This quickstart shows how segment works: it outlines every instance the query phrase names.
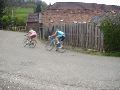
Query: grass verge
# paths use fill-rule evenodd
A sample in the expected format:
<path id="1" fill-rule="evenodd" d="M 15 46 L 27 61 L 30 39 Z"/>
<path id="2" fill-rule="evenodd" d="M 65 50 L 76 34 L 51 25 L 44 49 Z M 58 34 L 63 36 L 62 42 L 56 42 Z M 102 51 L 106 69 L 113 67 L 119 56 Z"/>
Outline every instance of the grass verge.
<path id="1" fill-rule="evenodd" d="M 83 53 L 93 55 L 106 56 L 120 57 L 120 52 L 112 52 L 108 53 L 103 51 L 104 52 L 96 51 L 98 50 L 88 49 L 82 49 L 82 48 L 67 46 L 69 47 L 65 47 L 69 50 L 74 51 L 79 53 Z"/>

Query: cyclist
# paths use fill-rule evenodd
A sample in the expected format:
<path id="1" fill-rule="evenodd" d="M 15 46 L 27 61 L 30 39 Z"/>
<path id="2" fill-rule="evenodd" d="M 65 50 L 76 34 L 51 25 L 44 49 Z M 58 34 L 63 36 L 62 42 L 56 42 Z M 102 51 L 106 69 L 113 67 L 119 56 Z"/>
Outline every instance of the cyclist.
<path id="1" fill-rule="evenodd" d="M 27 34 L 27 35 L 30 40 L 30 41 L 34 40 L 37 36 L 36 30 L 35 32 L 31 27 L 29 31 Z"/>
<path id="2" fill-rule="evenodd" d="M 52 36 L 55 37 L 56 43 L 57 44 L 61 43 L 59 42 L 62 41 L 65 39 L 65 33 L 64 32 L 59 30 L 58 28 L 56 31 L 56 32 L 53 33 Z"/>

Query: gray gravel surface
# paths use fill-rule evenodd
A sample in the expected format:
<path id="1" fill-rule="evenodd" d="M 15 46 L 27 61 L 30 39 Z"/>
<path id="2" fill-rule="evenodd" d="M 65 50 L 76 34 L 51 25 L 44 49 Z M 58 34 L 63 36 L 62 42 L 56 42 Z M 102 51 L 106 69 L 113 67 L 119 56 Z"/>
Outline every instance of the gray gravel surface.
<path id="1" fill-rule="evenodd" d="M 120 58 L 118 57 L 107 57 L 103 56 L 87 55 L 85 54 L 68 51 L 64 53 L 59 53 L 54 50 L 50 52 L 45 50 L 44 45 L 44 44 L 39 41 L 38 42 L 36 47 L 35 48 L 23 47 L 23 46 L 22 42 L 25 37 L 24 36 L 25 33 L 18 32 L 4 31 L 0 30 L 0 90 L 120 90 Z"/>

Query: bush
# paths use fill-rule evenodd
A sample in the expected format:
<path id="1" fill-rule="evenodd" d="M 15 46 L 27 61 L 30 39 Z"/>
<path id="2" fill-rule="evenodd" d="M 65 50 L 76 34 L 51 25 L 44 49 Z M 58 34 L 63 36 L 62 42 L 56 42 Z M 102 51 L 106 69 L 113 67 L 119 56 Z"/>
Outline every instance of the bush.
<path id="1" fill-rule="evenodd" d="M 3 28 L 7 28 L 5 27 L 9 26 L 11 19 L 9 16 L 5 15 L 2 17 L 2 20 Z"/>
<path id="2" fill-rule="evenodd" d="M 106 52 L 111 52 L 116 51 L 120 52 L 120 14 L 112 14 L 114 15 L 110 15 L 106 17 L 105 18 L 102 22 L 100 28 L 102 31 L 104 35 L 104 48 Z"/>
<path id="3" fill-rule="evenodd" d="M 25 26 L 26 23 L 24 19 L 19 17 L 20 18 L 16 17 L 16 20 L 15 25 L 18 26 Z"/>

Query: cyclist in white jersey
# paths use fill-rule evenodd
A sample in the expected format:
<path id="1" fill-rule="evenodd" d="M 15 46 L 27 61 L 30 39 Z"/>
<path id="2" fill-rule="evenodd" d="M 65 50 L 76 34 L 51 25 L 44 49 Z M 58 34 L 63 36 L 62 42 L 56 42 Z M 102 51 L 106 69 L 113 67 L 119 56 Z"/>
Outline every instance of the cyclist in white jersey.
<path id="1" fill-rule="evenodd" d="M 36 30 L 35 32 L 33 29 L 30 29 L 27 35 L 28 35 L 29 39 L 32 40 L 36 38 L 37 36 Z"/>

